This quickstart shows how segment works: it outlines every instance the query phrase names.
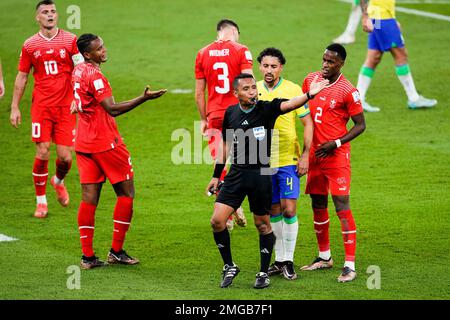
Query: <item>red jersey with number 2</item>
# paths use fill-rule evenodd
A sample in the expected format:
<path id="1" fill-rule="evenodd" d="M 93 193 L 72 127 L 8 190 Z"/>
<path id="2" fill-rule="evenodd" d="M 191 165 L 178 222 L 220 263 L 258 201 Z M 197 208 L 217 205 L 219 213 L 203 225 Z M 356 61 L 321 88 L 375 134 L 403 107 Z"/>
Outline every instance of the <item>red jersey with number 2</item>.
<path id="1" fill-rule="evenodd" d="M 110 150 L 123 143 L 114 118 L 101 106 L 101 102 L 105 99 L 112 96 L 112 90 L 108 81 L 101 72 L 100 68 L 89 63 L 85 62 L 76 66 L 73 72 L 72 81 L 74 92 L 74 96 L 78 109 L 78 123 L 75 140 L 75 151 L 85 153 L 96 153 Z"/>
<path id="2" fill-rule="evenodd" d="M 25 73 L 29 73 L 33 67 L 33 75 L 35 80 L 33 94 L 33 106 L 43 107 L 60 106 L 69 106 L 73 99 L 71 81 L 71 76 L 73 68 L 72 56 L 79 53 L 76 43 L 77 39 L 75 35 L 69 32 L 59 29 L 56 35 L 50 39 L 44 37 L 40 32 L 27 39 L 23 45 L 19 62 L 18 70 Z"/>
<path id="3" fill-rule="evenodd" d="M 316 158 L 314 154 L 319 145 L 323 144 L 328 141 L 333 141 L 342 137 L 348 132 L 346 125 L 351 117 L 363 112 L 358 90 L 341 74 L 337 80 L 324 89 L 308 102 L 309 109 L 314 122 L 314 131 L 310 154 L 310 161 L 325 167 L 343 167 L 350 164 L 350 143 L 345 143 L 339 148 L 333 150 L 332 154 L 324 158 Z M 309 91 L 311 83 L 316 75 L 318 76 L 318 81 L 324 80 L 320 71 L 308 75 L 303 82 L 303 92 Z"/>
<path id="4" fill-rule="evenodd" d="M 195 75 L 196 79 L 205 79 L 207 84 L 208 93 L 208 97 L 206 114 L 208 119 L 218 118 L 222 119 L 227 108 L 231 105 L 238 104 L 237 98 L 233 95 L 232 82 L 236 76 L 240 74 L 242 70 L 248 69 L 252 69 L 252 56 L 248 48 L 244 45 L 231 41 L 224 41 L 218 40 L 203 48 L 198 52 L 195 65 Z"/>

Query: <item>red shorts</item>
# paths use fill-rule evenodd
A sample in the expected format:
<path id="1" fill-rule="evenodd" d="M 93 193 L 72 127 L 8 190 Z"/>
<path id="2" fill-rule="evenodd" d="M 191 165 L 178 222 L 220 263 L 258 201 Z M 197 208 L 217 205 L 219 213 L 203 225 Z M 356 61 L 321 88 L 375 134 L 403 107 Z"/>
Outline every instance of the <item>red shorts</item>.
<path id="1" fill-rule="evenodd" d="M 350 195 L 351 170 L 350 166 L 333 168 L 323 168 L 319 166 L 310 165 L 307 177 L 307 183 L 305 193 L 310 194 L 327 195 L 331 192 L 331 195 Z"/>
<path id="2" fill-rule="evenodd" d="M 32 130 L 32 142 L 49 142 L 53 141 L 55 144 L 67 146 L 73 146 L 74 142 L 76 122 L 76 115 L 70 113 L 70 107 L 68 106 L 45 107 L 34 105 L 36 106 L 32 106 L 31 114 Z"/>
<path id="3" fill-rule="evenodd" d="M 86 153 L 76 152 L 77 166 L 79 171 L 81 184 L 86 184 L 103 183 L 107 177 L 111 184 L 115 184 L 123 181 L 130 180 L 133 176 L 133 171 L 130 154 L 123 143 L 115 148 L 104 152 L 94 153 Z"/>
<path id="4" fill-rule="evenodd" d="M 222 127 L 223 119 L 221 118 L 216 118 L 208 120 L 208 124 L 206 134 L 209 138 L 208 144 L 210 151 L 211 156 L 213 160 L 216 160 L 216 155 L 218 148 L 220 142 L 221 144 L 222 140 Z"/>

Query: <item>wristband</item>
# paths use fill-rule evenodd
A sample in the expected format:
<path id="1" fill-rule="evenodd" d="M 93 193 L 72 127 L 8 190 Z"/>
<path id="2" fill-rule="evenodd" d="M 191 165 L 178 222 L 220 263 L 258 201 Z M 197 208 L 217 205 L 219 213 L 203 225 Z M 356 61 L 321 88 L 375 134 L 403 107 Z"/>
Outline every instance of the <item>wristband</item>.
<path id="1" fill-rule="evenodd" d="M 310 100 L 314 98 L 314 95 L 311 95 L 309 91 L 306 93 L 306 95 L 308 100 Z"/>
<path id="2" fill-rule="evenodd" d="M 340 139 L 336 139 L 335 141 L 336 145 L 336 149 L 337 148 L 341 147 L 342 144 Z"/>
<path id="3" fill-rule="evenodd" d="M 225 164 L 216 163 L 214 169 L 213 178 L 220 178 L 221 175 L 225 166 Z"/>

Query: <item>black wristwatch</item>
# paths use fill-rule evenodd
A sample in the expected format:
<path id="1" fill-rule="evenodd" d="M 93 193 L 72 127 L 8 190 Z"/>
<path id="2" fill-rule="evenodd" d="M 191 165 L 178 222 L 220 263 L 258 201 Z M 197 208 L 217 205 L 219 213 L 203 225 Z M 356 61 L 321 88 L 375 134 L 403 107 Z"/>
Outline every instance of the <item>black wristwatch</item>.
<path id="1" fill-rule="evenodd" d="M 314 98 L 314 95 L 311 95 L 309 92 L 309 90 L 306 94 L 306 95 L 309 101 L 310 100 Z"/>

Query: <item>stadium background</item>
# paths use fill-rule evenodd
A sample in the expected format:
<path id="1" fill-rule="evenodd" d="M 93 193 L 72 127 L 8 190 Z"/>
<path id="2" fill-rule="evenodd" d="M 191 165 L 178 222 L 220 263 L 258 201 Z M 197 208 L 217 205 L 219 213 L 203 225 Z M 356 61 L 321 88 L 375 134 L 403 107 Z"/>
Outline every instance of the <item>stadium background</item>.
<path id="1" fill-rule="evenodd" d="M 435 109 L 411 111 L 406 108 L 406 97 L 396 77 L 392 60 L 387 54 L 377 70 L 367 100 L 383 109 L 379 114 L 366 114 L 367 128 L 365 133 L 352 143 L 353 178 L 351 203 L 358 229 L 357 266 L 359 276 L 353 283 L 341 284 L 335 282 L 344 256 L 338 219 L 331 213 L 331 247 L 336 264 L 333 270 L 299 274 L 299 280 L 289 282 L 281 278 L 273 278 L 270 289 L 256 292 L 252 287 L 259 263 L 257 232 L 251 224 L 246 228 L 235 227 L 231 235 L 234 258 L 242 269 L 231 290 L 219 289 L 221 260 L 213 241 L 209 224 L 213 199 L 204 196 L 203 191 L 211 175 L 211 165 L 174 165 L 171 160 L 172 148 L 179 142 L 170 140 L 173 130 L 183 128 L 194 135 L 194 121 L 198 120 L 193 94 L 174 94 L 173 89 L 194 89 L 194 60 L 198 49 L 215 39 L 215 23 L 224 16 L 234 19 L 241 28 L 241 42 L 247 45 L 255 57 L 264 47 L 273 46 L 280 48 L 287 58 L 284 77 L 300 84 L 308 72 L 320 69 L 323 48 L 344 29 L 350 6 L 341 2 L 328 0 L 306 1 L 227 1 L 127 1 L 57 1 L 60 27 L 66 29 L 67 7 L 73 3 L 81 7 L 81 30 L 71 30 L 78 35 L 88 31 L 102 36 L 109 51 L 109 61 L 101 67 L 111 83 L 117 101 L 137 96 L 148 82 L 154 88 L 168 88 L 171 92 L 159 100 L 150 102 L 117 119 L 119 128 L 131 153 L 135 171 L 136 195 L 134 219 L 124 247 L 142 261 L 135 267 L 115 266 L 81 273 L 81 290 L 67 289 L 67 267 L 79 264 L 80 254 L 76 216 L 80 195 L 76 165 L 65 180 L 71 196 L 71 205 L 65 209 L 60 207 L 48 185 L 49 217 L 44 221 L 32 217 L 35 206 L 31 172 L 34 147 L 30 140 L 30 123 L 29 110 L 33 80 L 31 76 L 21 105 L 22 125 L 18 131 L 9 125 L 9 111 L 18 57 L 23 41 L 38 30 L 34 17 L 35 1 L 2 0 L 0 6 L 0 52 L 7 91 L 0 103 L 0 209 L 0 233 L 20 239 L 12 242 L 0 242 L 0 299 L 350 299 L 448 299 L 450 295 L 449 255 L 450 161 L 449 58 L 450 22 L 398 13 L 409 52 L 412 71 L 419 92 L 440 102 Z M 298 207 L 300 227 L 295 258 L 296 267 L 308 263 L 317 255 L 309 198 L 302 194 Z M 104 258 L 109 250 L 112 228 L 112 212 L 115 201 L 111 186 L 106 183 L 97 212 L 94 244 L 97 254 Z M 347 46 L 348 58 L 343 72 L 355 84 L 366 53 L 366 36 L 359 29 L 356 44 Z M 450 4 L 400 4 L 404 7 L 450 15 Z M 381 272 L 381 290 L 369 290 L 367 267 L 377 265 Z M 54 173 L 54 151 L 48 168 Z M 254 73 L 260 78 L 255 60 Z M 250 219 L 246 202 L 244 208 Z"/>

